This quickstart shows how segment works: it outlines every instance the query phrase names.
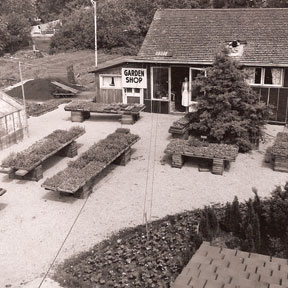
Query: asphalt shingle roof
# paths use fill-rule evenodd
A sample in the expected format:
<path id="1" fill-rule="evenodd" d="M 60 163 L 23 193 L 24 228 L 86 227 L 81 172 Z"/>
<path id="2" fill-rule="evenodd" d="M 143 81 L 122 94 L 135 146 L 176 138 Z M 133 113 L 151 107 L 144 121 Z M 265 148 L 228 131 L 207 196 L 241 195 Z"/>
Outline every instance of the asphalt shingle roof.
<path id="1" fill-rule="evenodd" d="M 243 64 L 248 64 L 284 65 L 288 66 L 288 9 L 268 8 L 260 9 L 171 9 L 157 10 L 149 30 L 136 59 L 151 60 L 160 60 L 168 62 L 199 63 L 212 63 L 217 52 L 225 45 L 234 40 L 239 40 L 245 42 L 243 56 L 239 59 Z M 156 56 L 159 52 L 167 52 L 170 57 Z"/>
<path id="2" fill-rule="evenodd" d="M 210 246 L 208 242 L 203 242 L 199 249 L 198 249 L 182 272 L 177 278 L 172 288 L 239 288 L 267 288 L 288 287 L 288 263 L 287 259 L 277 258 L 259 254 L 246 252 L 230 249 Z"/>

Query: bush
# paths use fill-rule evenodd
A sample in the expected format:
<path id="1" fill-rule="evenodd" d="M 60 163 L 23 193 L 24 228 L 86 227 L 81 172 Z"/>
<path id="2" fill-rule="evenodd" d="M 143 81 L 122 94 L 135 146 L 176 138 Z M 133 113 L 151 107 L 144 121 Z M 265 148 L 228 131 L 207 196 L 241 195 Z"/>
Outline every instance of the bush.
<path id="1" fill-rule="evenodd" d="M 228 52 L 225 50 L 216 56 L 213 66 L 207 69 L 207 77 L 199 75 L 196 81 L 195 88 L 200 89 L 200 95 L 196 100 L 198 101 L 197 110 L 191 122 L 190 128 L 195 135 L 206 135 L 209 142 L 232 144 L 236 144 L 241 152 L 246 152 L 252 149 L 253 145 L 253 139 L 262 137 L 262 127 L 266 122 L 270 114 L 270 109 L 263 102 L 259 102 L 258 96 L 245 81 L 246 76 L 237 62 L 232 59 L 228 56 Z"/>

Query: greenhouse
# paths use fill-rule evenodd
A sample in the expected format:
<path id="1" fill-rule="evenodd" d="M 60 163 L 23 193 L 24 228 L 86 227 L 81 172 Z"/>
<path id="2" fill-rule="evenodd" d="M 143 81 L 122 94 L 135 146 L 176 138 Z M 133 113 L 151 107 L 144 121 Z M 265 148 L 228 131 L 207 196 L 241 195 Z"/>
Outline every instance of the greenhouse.
<path id="1" fill-rule="evenodd" d="M 0 90 L 0 150 L 10 146 L 22 140 L 24 136 L 26 128 L 25 113 L 23 106 L 17 101 L 6 94 Z"/>

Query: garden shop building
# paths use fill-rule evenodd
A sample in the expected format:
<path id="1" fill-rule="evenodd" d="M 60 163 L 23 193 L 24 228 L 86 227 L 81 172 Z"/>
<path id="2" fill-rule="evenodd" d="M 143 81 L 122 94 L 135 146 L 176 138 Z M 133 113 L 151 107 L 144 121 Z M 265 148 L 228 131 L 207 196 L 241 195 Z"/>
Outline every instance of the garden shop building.
<path id="1" fill-rule="evenodd" d="M 137 56 L 128 58 L 122 57 L 102 64 L 90 71 L 96 75 L 96 101 L 106 103 L 117 102 L 145 104 L 147 112 L 162 113 L 170 113 L 184 111 L 182 90 L 184 79 L 188 82 L 189 104 L 193 104 L 197 96 L 197 90 L 193 89 L 193 82 L 199 73 L 205 73 L 205 68 L 210 66 L 213 62 L 217 53 L 227 47 L 230 56 L 240 61 L 249 76 L 247 81 L 263 101 L 275 106 L 274 120 L 280 122 L 287 122 L 288 94 L 288 9 L 269 8 L 261 9 L 171 9 L 157 10 L 148 32 Z"/>
<path id="2" fill-rule="evenodd" d="M 26 129 L 25 112 L 24 108 L 18 101 L 11 97 L 6 94 L 0 90 L 0 150 L 10 146 L 22 140 L 25 134 Z"/>

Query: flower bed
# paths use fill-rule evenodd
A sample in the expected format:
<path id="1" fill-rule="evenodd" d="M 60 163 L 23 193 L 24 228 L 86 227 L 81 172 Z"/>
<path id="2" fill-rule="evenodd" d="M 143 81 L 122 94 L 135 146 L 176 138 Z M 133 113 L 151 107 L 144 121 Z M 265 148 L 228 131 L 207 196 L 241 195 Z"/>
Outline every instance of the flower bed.
<path id="1" fill-rule="evenodd" d="M 84 128 L 75 126 L 68 130 L 56 130 L 47 136 L 40 140 L 36 142 L 25 150 L 21 152 L 17 153 L 11 153 L 7 158 L 3 160 L 1 166 L 4 167 L 9 167 L 15 169 L 21 169 L 30 170 L 37 166 L 40 162 L 44 160 L 52 153 L 60 148 L 65 146 L 65 144 L 80 136 L 85 132 Z"/>
<path id="2" fill-rule="evenodd" d="M 85 111 L 89 112 L 108 113 L 114 113 L 129 112 L 136 113 L 142 111 L 145 106 L 141 104 L 131 104 L 115 103 L 109 104 L 92 102 L 88 101 L 74 101 L 65 106 L 65 110 L 68 111 Z"/>
<path id="3" fill-rule="evenodd" d="M 118 131 L 109 135 L 104 139 L 93 145 L 76 160 L 68 163 L 68 167 L 64 170 L 49 178 L 43 183 L 43 187 L 50 190 L 74 193 L 93 177 L 103 170 L 108 165 L 116 159 L 124 150 L 128 148 L 134 143 L 139 140 L 139 136 L 129 133 L 125 130 L 120 132 Z"/>
<path id="4" fill-rule="evenodd" d="M 44 114 L 53 110 L 57 109 L 59 105 L 71 102 L 71 100 L 67 99 L 63 99 L 59 100 L 50 100 L 42 103 L 28 102 L 26 107 L 27 111 L 27 114 L 30 116 L 36 117 Z"/>
<path id="5" fill-rule="evenodd" d="M 165 150 L 165 153 L 169 154 L 173 154 L 190 155 L 197 157 L 212 158 L 210 159 L 216 158 L 233 160 L 237 157 L 238 153 L 238 147 L 234 146 L 235 145 L 222 144 L 210 143 L 198 140 L 193 138 L 189 140 L 176 139 L 172 139 Z"/>

